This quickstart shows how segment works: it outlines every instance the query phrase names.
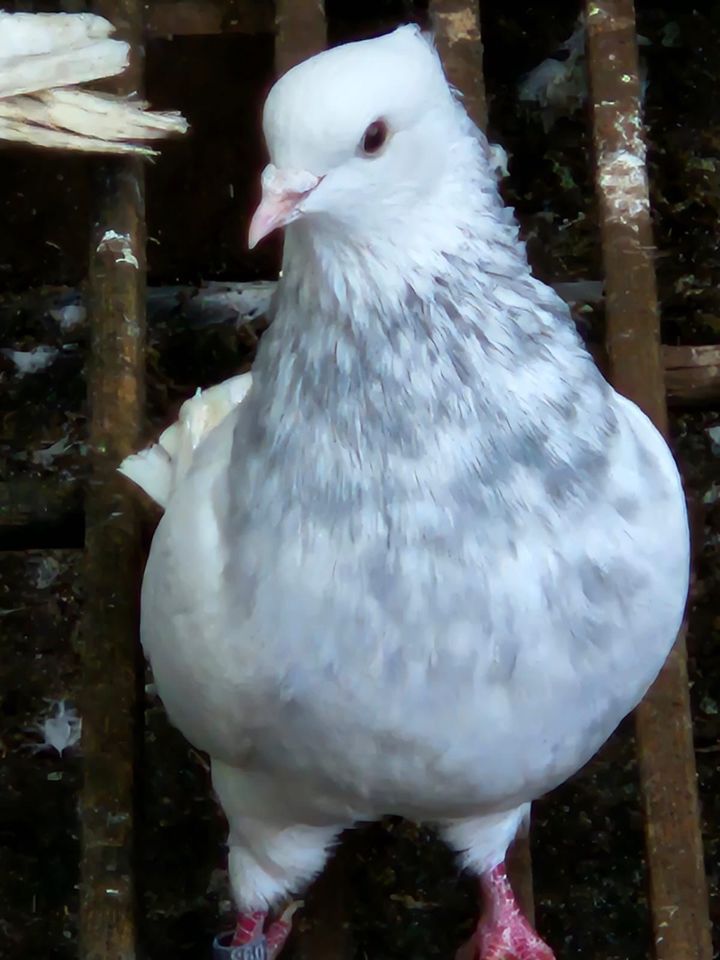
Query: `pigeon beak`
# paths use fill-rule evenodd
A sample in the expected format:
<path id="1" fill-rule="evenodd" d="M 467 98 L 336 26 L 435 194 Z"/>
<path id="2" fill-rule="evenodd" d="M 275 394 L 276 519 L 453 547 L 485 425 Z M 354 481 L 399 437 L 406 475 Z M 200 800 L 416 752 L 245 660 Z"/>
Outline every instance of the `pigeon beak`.
<path id="1" fill-rule="evenodd" d="M 301 215 L 300 204 L 320 182 L 320 178 L 306 171 L 280 170 L 270 163 L 264 170 L 261 177 L 262 193 L 261 202 L 254 214 L 249 229 L 248 248 L 253 249 L 262 239 L 279 227 L 285 226 Z"/>

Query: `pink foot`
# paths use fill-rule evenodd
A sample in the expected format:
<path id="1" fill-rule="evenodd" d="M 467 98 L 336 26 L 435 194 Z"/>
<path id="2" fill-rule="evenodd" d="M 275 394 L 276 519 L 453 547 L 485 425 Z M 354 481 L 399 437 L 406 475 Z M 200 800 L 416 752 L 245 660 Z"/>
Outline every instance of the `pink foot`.
<path id="1" fill-rule="evenodd" d="M 522 913 L 516 901 L 503 863 L 481 877 L 481 885 L 485 902 L 484 911 L 473 938 L 457 952 L 456 960 L 555 960 L 554 953 L 542 940 Z"/>
<path id="2" fill-rule="evenodd" d="M 291 919 L 299 904 L 293 901 L 279 917 L 266 926 L 267 912 L 258 910 L 248 914 L 239 913 L 230 945 L 233 960 L 240 960 L 246 956 L 248 960 L 255 960 L 255 957 L 260 957 L 264 960 L 274 960 L 285 944 L 291 931 Z"/>

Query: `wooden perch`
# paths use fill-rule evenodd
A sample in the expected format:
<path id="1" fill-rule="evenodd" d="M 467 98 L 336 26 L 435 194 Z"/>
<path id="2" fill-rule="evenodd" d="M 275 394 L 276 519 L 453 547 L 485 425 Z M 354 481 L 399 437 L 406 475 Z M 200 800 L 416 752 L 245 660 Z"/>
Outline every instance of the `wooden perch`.
<path id="1" fill-rule="evenodd" d="M 163 323 L 183 329 L 222 325 L 237 327 L 259 321 L 262 326 L 276 285 L 273 281 L 250 281 L 246 282 L 211 282 L 197 286 L 173 286 L 151 287 L 147 290 L 148 325 L 152 328 Z M 699 346 L 662 346 L 662 353 L 668 401 L 672 407 L 705 406 L 720 402 L 720 346 L 703 345 Z M 21 311 L 32 317 L 48 317 L 58 322 L 60 339 L 67 342 L 76 342 L 85 338 L 86 316 L 83 294 L 78 290 L 60 287 L 32 290 L 0 298 L 0 322 L 8 322 Z M 574 285 L 556 283 L 554 289 L 568 300 L 577 300 Z M 601 345 L 591 345 L 591 350 L 602 369 L 606 369 L 607 361 Z"/>
<path id="2" fill-rule="evenodd" d="M 711 345 L 701 346 L 662 346 L 662 353 L 665 375 L 665 383 L 669 404 L 674 405 L 707 405 L 720 402 L 720 346 Z"/>
<path id="3" fill-rule="evenodd" d="M 612 383 L 623 394 L 636 402 L 664 433 L 668 428 L 666 397 L 653 253 L 649 196 L 640 104 L 641 94 L 633 0 L 585 0 L 596 169 L 596 185 L 605 271 L 607 352 Z M 649 899 L 653 928 L 652 955 L 658 960 L 711 960 L 712 950 L 688 681 L 684 629 L 653 686 L 635 712 L 638 770 L 645 825 Z"/>

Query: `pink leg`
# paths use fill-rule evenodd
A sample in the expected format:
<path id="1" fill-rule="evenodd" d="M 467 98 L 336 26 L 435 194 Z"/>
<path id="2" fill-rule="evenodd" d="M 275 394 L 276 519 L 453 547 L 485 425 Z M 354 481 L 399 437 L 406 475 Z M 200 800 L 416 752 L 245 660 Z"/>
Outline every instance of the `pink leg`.
<path id="1" fill-rule="evenodd" d="M 274 960 L 281 951 L 287 940 L 291 931 L 291 919 L 284 914 L 270 925 L 266 931 L 267 951 L 268 960 Z"/>
<path id="2" fill-rule="evenodd" d="M 231 944 L 233 946 L 238 946 L 245 945 L 262 936 L 267 914 L 265 911 L 256 911 L 249 914 L 238 913 L 235 930 Z"/>
<path id="3" fill-rule="evenodd" d="M 457 960 L 555 960 L 553 952 L 541 939 L 521 911 L 516 901 L 503 862 L 482 876 L 480 882 L 484 900 L 484 909 L 475 934 L 471 941 L 458 952 Z"/>
<path id="4" fill-rule="evenodd" d="M 286 909 L 279 918 L 273 921 L 266 927 L 267 915 L 266 911 L 257 911 L 247 914 L 239 913 L 230 947 L 245 947 L 258 946 L 264 942 L 265 960 L 275 960 L 287 940 L 291 930 L 291 918 L 300 903 L 294 901 Z M 248 957 L 254 956 L 253 950 L 248 949 Z"/>

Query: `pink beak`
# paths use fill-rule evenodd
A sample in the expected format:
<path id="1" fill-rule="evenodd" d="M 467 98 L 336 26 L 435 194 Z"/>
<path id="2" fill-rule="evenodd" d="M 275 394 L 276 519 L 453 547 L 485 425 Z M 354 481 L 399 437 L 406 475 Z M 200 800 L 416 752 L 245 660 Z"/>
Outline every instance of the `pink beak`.
<path id="1" fill-rule="evenodd" d="M 253 249 L 262 239 L 278 228 L 286 225 L 301 215 L 300 204 L 320 182 L 320 178 L 305 171 L 279 170 L 270 163 L 264 170 L 261 177 L 262 193 L 261 201 L 253 216 L 249 230 L 249 248 Z"/>

